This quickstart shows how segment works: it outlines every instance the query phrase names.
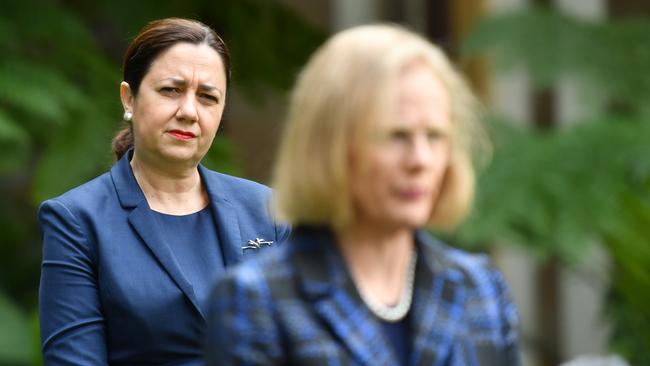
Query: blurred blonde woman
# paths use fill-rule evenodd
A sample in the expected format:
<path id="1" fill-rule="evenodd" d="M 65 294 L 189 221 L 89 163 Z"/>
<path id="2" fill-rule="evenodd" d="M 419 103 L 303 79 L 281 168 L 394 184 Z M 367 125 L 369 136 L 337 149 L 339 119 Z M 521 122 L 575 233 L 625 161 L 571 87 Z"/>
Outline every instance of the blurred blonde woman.
<path id="1" fill-rule="evenodd" d="M 295 228 L 287 244 L 277 251 L 236 268 L 217 287 L 211 297 L 207 349 L 209 365 L 519 365 L 516 312 L 500 274 L 490 267 L 486 258 L 448 247 L 424 232 L 423 227 L 450 230 L 462 220 L 470 208 L 474 189 L 473 155 L 485 154 L 488 147 L 477 118 L 475 97 L 441 50 L 416 34 L 394 25 L 372 25 L 353 28 L 335 35 L 315 53 L 299 77 L 292 96 L 287 125 L 279 153 L 274 180 L 278 213 Z"/>

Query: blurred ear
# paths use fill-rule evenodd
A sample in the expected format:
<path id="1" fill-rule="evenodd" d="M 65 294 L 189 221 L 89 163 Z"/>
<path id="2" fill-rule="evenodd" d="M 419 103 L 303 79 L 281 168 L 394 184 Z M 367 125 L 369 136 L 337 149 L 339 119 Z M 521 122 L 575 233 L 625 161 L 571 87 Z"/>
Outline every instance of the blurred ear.
<path id="1" fill-rule="evenodd" d="M 127 82 L 122 81 L 120 85 L 120 98 L 125 112 L 133 112 L 133 106 L 134 96 L 130 86 Z"/>

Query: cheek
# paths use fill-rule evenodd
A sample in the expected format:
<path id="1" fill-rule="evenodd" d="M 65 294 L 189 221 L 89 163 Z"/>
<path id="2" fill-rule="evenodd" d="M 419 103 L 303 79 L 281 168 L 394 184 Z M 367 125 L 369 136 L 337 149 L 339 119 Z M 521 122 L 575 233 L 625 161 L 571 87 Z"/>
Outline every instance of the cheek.
<path id="1" fill-rule="evenodd" d="M 447 149 L 442 149 L 439 154 L 433 165 L 433 168 L 431 172 L 431 175 L 434 188 L 435 191 L 439 191 L 442 185 L 451 164 L 451 152 Z"/>
<path id="2" fill-rule="evenodd" d="M 436 172 L 440 171 L 444 171 L 449 164 L 451 156 L 451 148 L 449 143 L 442 143 L 436 147 L 433 154 L 434 158 L 433 165 L 434 169 Z"/>
<path id="3" fill-rule="evenodd" d="M 204 122 L 201 127 L 204 133 L 211 135 L 212 137 L 215 135 L 219 128 L 223 111 L 223 108 L 219 110 L 207 112 L 202 119 Z"/>
<path id="4" fill-rule="evenodd" d="M 169 120 L 168 114 L 160 108 L 143 106 L 134 114 L 133 122 L 134 130 L 138 130 L 144 133 L 153 135 L 154 131 L 164 129 L 164 128 Z"/>
<path id="5" fill-rule="evenodd" d="M 391 187 L 399 177 L 395 177 L 399 171 L 392 156 L 387 156 L 375 150 L 367 151 L 354 151 L 349 154 L 349 175 L 353 199 L 358 208 L 366 211 L 370 210 L 373 211 L 385 203 L 391 194 Z"/>
<path id="6" fill-rule="evenodd" d="M 391 193 L 391 188 L 396 179 L 394 179 L 395 169 L 376 167 L 373 169 L 369 169 L 362 175 L 358 181 L 358 193 L 364 200 L 367 205 L 375 205 L 379 204 L 389 197 Z"/>

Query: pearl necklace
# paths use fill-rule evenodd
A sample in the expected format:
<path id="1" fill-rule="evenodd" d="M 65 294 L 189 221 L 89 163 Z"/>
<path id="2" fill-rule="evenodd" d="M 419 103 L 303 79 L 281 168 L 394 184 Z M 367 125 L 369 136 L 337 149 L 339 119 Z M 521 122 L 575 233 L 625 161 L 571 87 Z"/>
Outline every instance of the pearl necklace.
<path id="1" fill-rule="evenodd" d="M 413 251 L 406 275 L 406 282 L 400 295 L 399 302 L 393 306 L 388 306 L 378 301 L 362 291 L 360 287 L 355 285 L 362 300 L 372 313 L 381 320 L 388 322 L 396 322 L 404 318 L 411 306 L 413 295 L 414 280 L 417 258 L 417 251 Z"/>

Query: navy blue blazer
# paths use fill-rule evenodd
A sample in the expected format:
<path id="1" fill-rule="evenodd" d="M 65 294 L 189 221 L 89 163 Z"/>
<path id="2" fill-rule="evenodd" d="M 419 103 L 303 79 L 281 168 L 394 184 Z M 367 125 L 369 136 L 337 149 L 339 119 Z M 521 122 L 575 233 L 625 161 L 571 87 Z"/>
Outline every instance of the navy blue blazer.
<path id="1" fill-rule="evenodd" d="M 236 267 L 219 282 L 210 299 L 206 349 L 208 365 L 360 365 L 371 366 L 400 365 L 379 320 L 372 315 L 359 296 L 330 232 L 326 228 L 295 228 L 286 244 L 277 250 Z M 507 288 L 500 274 L 489 265 L 485 256 L 473 255 L 443 245 L 419 230 L 416 235 L 418 256 L 414 288 L 414 298 L 409 317 L 411 350 L 408 365 L 483 366 L 502 366 L 519 365 L 516 306 L 509 300 Z"/>
<path id="2" fill-rule="evenodd" d="M 39 299 L 42 348 L 46 365 L 129 365 L 152 364 L 179 365 L 202 364 L 205 319 L 192 288 L 161 232 L 131 169 L 129 152 L 108 172 L 58 197 L 46 201 L 41 205 L 38 216 L 43 234 L 43 257 Z M 226 266 L 234 265 L 256 249 L 244 249 L 250 240 L 262 239 L 279 243 L 289 234 L 286 227 L 276 225 L 268 213 L 269 189 L 261 184 L 211 171 L 199 165 L 198 169 L 209 196 L 222 256 Z"/>

